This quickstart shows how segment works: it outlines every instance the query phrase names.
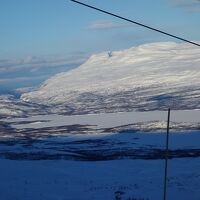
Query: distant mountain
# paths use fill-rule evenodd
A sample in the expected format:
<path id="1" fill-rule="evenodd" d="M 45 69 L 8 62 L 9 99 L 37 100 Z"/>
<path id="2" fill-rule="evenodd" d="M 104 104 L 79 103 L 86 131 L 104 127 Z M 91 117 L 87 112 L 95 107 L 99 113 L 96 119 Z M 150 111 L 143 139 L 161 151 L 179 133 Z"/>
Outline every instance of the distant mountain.
<path id="1" fill-rule="evenodd" d="M 73 113 L 80 112 L 105 112 L 137 110 L 145 110 L 166 109 L 169 105 L 175 109 L 190 109 L 199 108 L 200 100 L 200 48 L 187 44 L 179 44 L 171 42 L 161 42 L 146 44 L 120 51 L 110 52 L 105 52 L 91 56 L 84 64 L 77 68 L 65 73 L 61 73 L 54 76 L 46 81 L 36 90 L 22 95 L 21 99 L 26 102 L 32 102 L 45 105 L 61 105 L 67 108 Z"/>
<path id="2" fill-rule="evenodd" d="M 78 114 L 108 112 L 123 112 L 137 110 L 141 111 L 156 110 L 164 110 L 170 107 L 173 109 L 200 109 L 200 48 L 186 44 L 180 44 L 169 42 L 164 42 L 160 43 L 155 43 L 147 44 L 125 50 L 112 52 L 105 52 L 91 56 L 84 64 L 77 68 L 67 72 L 58 74 L 47 80 L 36 90 L 27 93 L 24 89 L 20 99 L 14 95 L 0 95 L 0 118 L 12 116 L 23 116 L 52 113 L 67 114 Z"/>

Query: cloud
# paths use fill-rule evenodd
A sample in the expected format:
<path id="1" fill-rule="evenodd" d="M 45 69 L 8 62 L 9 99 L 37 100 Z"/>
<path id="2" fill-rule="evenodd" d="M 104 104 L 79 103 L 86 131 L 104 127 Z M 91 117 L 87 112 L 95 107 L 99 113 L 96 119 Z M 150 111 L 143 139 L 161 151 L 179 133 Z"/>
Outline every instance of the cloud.
<path id="1" fill-rule="evenodd" d="M 129 25 L 123 24 L 115 23 L 111 21 L 105 20 L 100 20 L 98 21 L 91 22 L 87 28 L 91 30 L 106 30 L 111 29 L 124 27 Z"/>
<path id="2" fill-rule="evenodd" d="M 65 57 L 57 56 L 46 56 L 42 57 L 28 56 L 22 59 L 10 60 L 6 60 L 4 59 L 0 60 L 0 76 L 1 74 L 1 73 L 5 73 L 14 72 L 27 69 L 31 72 L 37 71 L 43 68 L 54 68 L 66 65 L 78 65 L 85 61 L 88 56 L 85 54 L 76 54 L 74 55 L 70 55 Z"/>
<path id="3" fill-rule="evenodd" d="M 19 94 L 21 94 L 33 91 L 35 88 L 33 87 L 25 87 L 21 88 L 17 88 L 15 91 Z"/>
<path id="4" fill-rule="evenodd" d="M 69 70 L 79 66 L 81 64 L 88 58 L 89 54 L 82 52 L 77 52 L 66 55 L 68 56 L 59 56 L 55 55 L 47 56 L 42 56 L 38 57 L 34 56 L 28 56 L 24 58 L 18 59 L 0 59 L 0 90 L 8 88 L 13 90 L 20 86 L 20 87 L 35 86 L 41 84 L 41 82 L 50 77 L 56 74 L 61 72 L 65 72 Z"/>
<path id="5" fill-rule="evenodd" d="M 183 8 L 191 12 L 200 12 L 200 0 L 172 0 L 175 5 Z"/>
<path id="6" fill-rule="evenodd" d="M 10 83 L 19 82 L 26 81 L 30 81 L 34 80 L 39 79 L 39 80 L 47 77 L 48 76 L 38 76 L 36 77 L 23 77 L 9 78 L 0 78 L 0 83 L 3 84 Z"/>

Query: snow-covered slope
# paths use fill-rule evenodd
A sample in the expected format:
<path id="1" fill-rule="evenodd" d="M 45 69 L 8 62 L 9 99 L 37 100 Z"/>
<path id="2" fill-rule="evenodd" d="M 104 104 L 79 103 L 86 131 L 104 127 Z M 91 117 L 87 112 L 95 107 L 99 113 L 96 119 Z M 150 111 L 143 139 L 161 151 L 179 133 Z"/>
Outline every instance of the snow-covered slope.
<path id="1" fill-rule="evenodd" d="M 46 114 L 48 113 L 48 109 L 46 109 L 46 107 L 42 105 L 32 104 L 33 103 L 24 102 L 17 98 L 16 96 L 12 95 L 0 95 L 0 119 L 2 119 L 10 117 L 21 117 L 31 115 L 37 115 L 38 113 L 42 114 Z"/>
<path id="2" fill-rule="evenodd" d="M 20 102 L 16 102 L 18 101 L 11 95 L 0 95 L 0 118 L 4 116 L 4 117 L 11 116 L 15 117 L 18 116 L 22 116 L 24 114 L 21 108 L 23 107 L 17 104 Z"/>
<path id="3" fill-rule="evenodd" d="M 186 44 L 179 44 L 171 42 L 162 42 L 160 43 L 152 43 L 143 45 L 125 50 L 110 53 L 105 52 L 91 56 L 84 64 L 77 68 L 68 72 L 57 74 L 43 83 L 42 86 L 35 91 L 23 94 L 21 98 L 24 101 L 50 105 L 55 104 L 66 105 L 72 108 L 72 110 L 83 110 L 86 112 L 92 110 L 106 111 L 107 110 L 114 111 L 118 110 L 122 111 L 142 108 L 146 110 L 151 109 L 158 109 L 159 105 L 161 110 L 173 99 L 173 105 L 175 100 L 177 105 L 187 108 L 198 108 L 196 101 L 200 95 L 199 91 L 200 85 L 200 48 Z M 191 99 L 195 99 L 195 101 L 191 103 Z M 190 99 L 190 103 L 186 103 Z"/>

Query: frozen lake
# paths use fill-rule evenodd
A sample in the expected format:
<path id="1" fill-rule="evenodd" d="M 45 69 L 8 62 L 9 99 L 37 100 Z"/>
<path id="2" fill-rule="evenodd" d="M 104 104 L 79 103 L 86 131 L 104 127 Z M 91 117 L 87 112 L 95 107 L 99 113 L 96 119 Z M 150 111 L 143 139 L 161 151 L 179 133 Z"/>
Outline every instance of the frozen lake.
<path id="1" fill-rule="evenodd" d="M 167 121 L 167 111 L 150 111 L 148 112 L 136 112 L 114 113 L 91 114 L 87 115 L 73 115 L 69 116 L 61 115 L 44 115 L 34 116 L 26 118 L 15 118 L 6 120 L 4 121 L 12 123 L 19 123 L 12 126 L 19 129 L 30 128 L 36 128 L 51 127 L 69 125 L 77 124 L 82 125 L 92 125 L 98 128 L 107 128 L 119 126 L 136 123 L 140 122 L 157 121 Z M 184 110 L 182 111 L 171 111 L 171 121 L 176 122 L 183 122 L 200 123 L 200 110 Z"/>

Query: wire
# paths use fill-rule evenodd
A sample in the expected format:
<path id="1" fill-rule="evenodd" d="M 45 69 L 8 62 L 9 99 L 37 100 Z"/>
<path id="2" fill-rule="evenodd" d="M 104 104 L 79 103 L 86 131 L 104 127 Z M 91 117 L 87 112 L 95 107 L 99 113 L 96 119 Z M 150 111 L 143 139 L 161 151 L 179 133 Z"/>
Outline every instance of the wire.
<path id="1" fill-rule="evenodd" d="M 98 11 L 104 13 L 115 17 L 129 22 L 132 23 L 133 23 L 146 28 L 160 33 L 166 35 L 170 37 L 172 37 L 185 42 L 195 45 L 200 47 L 200 44 L 193 42 L 183 38 L 177 36 L 166 32 L 160 30 L 146 25 L 123 17 L 107 11 L 97 8 L 81 2 L 74 0 L 69 0 L 73 2 L 84 6 Z"/>

